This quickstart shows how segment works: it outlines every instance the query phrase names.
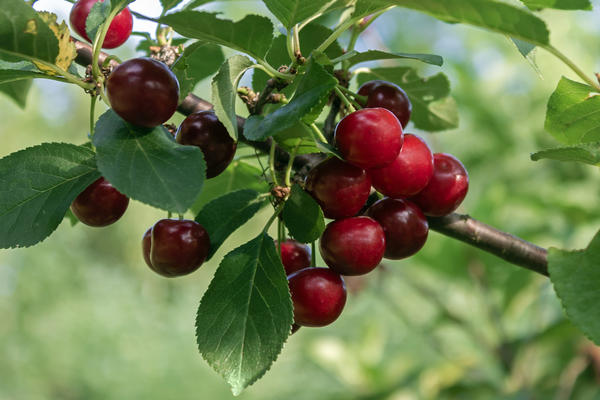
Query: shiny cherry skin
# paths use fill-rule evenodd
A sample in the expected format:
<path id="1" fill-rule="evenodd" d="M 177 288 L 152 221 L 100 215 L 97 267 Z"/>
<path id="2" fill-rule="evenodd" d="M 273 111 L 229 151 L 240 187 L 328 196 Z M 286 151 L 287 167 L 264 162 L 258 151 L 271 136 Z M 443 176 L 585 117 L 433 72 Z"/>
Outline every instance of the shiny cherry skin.
<path id="1" fill-rule="evenodd" d="M 313 168 L 307 176 L 305 184 L 306 189 L 320 205 L 324 213 L 325 217 L 335 219 L 350 217 L 356 215 L 361 209 L 368 199 L 371 187 L 371 180 L 365 170 L 352 165 L 337 158 L 333 157 L 322 162 Z"/>
<path id="2" fill-rule="evenodd" d="M 468 191 L 469 181 L 468 174 L 463 164 L 452 155 L 443 153 L 436 153 L 434 156 L 434 172 L 432 177 L 427 186 L 411 200 L 417 204 L 426 215 L 433 216 L 443 216 L 455 211 L 465 198 Z"/>
<path id="3" fill-rule="evenodd" d="M 149 128 L 157 126 L 167 121 L 175 112 L 178 104 L 179 90 L 179 84 L 176 77 L 164 63 L 148 58 L 136 58 L 128 60 L 116 67 L 107 79 L 106 90 L 112 108 L 121 118 L 132 124 Z"/>
<path id="4" fill-rule="evenodd" d="M 126 7 L 114 17 L 109 27 L 103 43 L 101 47 L 108 49 L 112 49 L 120 46 L 127 41 L 132 31 L 133 23 L 133 19 L 130 10 Z M 70 22 L 73 29 L 88 42 L 92 42 L 86 32 L 86 21 L 91 9 L 95 3 L 99 1 L 103 2 L 105 0 L 80 0 L 72 7 L 70 14 Z"/>
<path id="5" fill-rule="evenodd" d="M 412 105 L 405 91 L 398 86 L 390 82 L 378 80 L 365 82 L 359 89 L 358 94 L 362 96 L 367 96 L 367 100 L 364 106 L 371 108 L 379 107 L 384 108 L 392 112 L 399 120 L 404 129 L 409 122 L 412 110 Z"/>
<path id="6" fill-rule="evenodd" d="M 427 238 L 429 229 L 427 219 L 421 210 L 413 203 L 406 200 L 386 198 L 377 202 L 368 209 L 367 215 L 376 220 L 382 227 L 385 233 L 386 245 L 384 257 L 388 259 L 402 259 L 411 256 L 420 250 L 425 243 Z"/>
<path id="7" fill-rule="evenodd" d="M 81 192 L 71 204 L 71 210 L 76 217 L 84 224 L 95 227 L 101 227 L 109 225 L 120 219 L 127 209 L 129 202 L 129 198 L 121 193 L 115 188 L 105 179 L 101 177 Z"/>
<path id="8" fill-rule="evenodd" d="M 344 307 L 346 300 L 346 288 L 342 277 L 337 273 L 327 268 L 308 268 L 296 272 L 288 277 L 288 282 L 294 309 L 294 324 L 301 326 L 319 327 L 328 325 L 335 321 L 340 315 Z"/>
<path id="9" fill-rule="evenodd" d="M 354 112 L 343 118 L 335 128 L 335 139 L 336 145 L 342 156 L 346 161 L 361 168 L 368 169 L 382 167 L 394 161 L 400 152 L 403 142 L 403 132 L 401 124 L 391 112 L 383 108 L 366 108 Z"/>
<path id="10" fill-rule="evenodd" d="M 295 240 L 291 239 L 287 239 L 281 243 L 281 258 L 286 274 L 289 275 L 299 270 L 310 267 L 311 263 L 311 252 L 310 247 Z M 276 240 L 275 244 L 278 249 L 278 244 Z"/>
<path id="11" fill-rule="evenodd" d="M 202 150 L 207 167 L 206 176 L 209 179 L 218 175 L 224 171 L 231 162 L 235 154 L 237 144 L 228 133 L 225 127 L 218 119 L 213 111 L 202 111 L 193 113 L 186 117 L 179 127 L 176 136 L 176 141 L 181 144 L 198 146 Z"/>
<path id="12" fill-rule="evenodd" d="M 386 196 L 394 198 L 404 198 L 415 195 L 424 189 L 433 175 L 433 154 L 423 139 L 418 136 L 407 133 L 404 137 L 404 144 L 397 158 L 390 164 L 382 168 L 372 169 L 368 171 L 375 189 Z"/>
<path id="13" fill-rule="evenodd" d="M 174 277 L 186 275 L 198 269 L 207 257 L 210 249 L 210 241 L 207 231 L 197 222 L 190 220 L 161 219 L 145 233 L 142 240 L 143 255 L 145 261 L 152 270 L 166 277 Z"/>
<path id="14" fill-rule="evenodd" d="M 384 230 L 374 219 L 364 216 L 360 216 L 333 221 L 327 226 L 320 239 L 320 251 L 323 259 L 330 269 L 342 275 L 363 275 L 373 270 L 382 260 L 386 246 Z"/>

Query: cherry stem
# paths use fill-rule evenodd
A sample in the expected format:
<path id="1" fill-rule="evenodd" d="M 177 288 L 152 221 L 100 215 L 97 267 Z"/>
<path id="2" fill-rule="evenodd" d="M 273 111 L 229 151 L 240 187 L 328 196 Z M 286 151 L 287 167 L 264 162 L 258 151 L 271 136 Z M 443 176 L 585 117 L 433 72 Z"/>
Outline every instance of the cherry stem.
<path id="1" fill-rule="evenodd" d="M 340 89 L 336 86 L 334 89 L 336 93 L 336 94 L 342 101 L 346 107 L 351 113 L 356 111 L 356 109 L 354 106 L 348 99 Z"/>
<path id="2" fill-rule="evenodd" d="M 265 233 L 267 232 L 274 221 L 279 215 L 283 210 L 285 203 L 281 203 L 280 205 L 276 207 L 274 212 L 273 214 L 267 222 L 262 232 Z"/>
<path id="3" fill-rule="evenodd" d="M 312 267 L 316 267 L 316 246 L 315 241 L 312 241 L 311 244 L 311 265 Z"/>
<path id="4" fill-rule="evenodd" d="M 285 172 L 285 184 L 287 187 L 291 187 L 291 172 L 293 168 L 293 163 L 299 147 L 301 143 L 301 139 L 299 139 L 298 142 L 290 154 L 290 156 Z"/>
<path id="5" fill-rule="evenodd" d="M 328 141 L 321 131 L 315 123 L 308 125 L 315 134 L 316 138 L 317 139 L 324 143 L 328 143 Z"/>
<path id="6" fill-rule="evenodd" d="M 570 59 L 563 53 L 551 45 L 543 46 L 544 48 L 568 66 L 572 70 L 585 82 L 596 90 L 600 92 L 600 85 L 595 80 L 590 77 Z"/>
<path id="7" fill-rule="evenodd" d="M 278 187 L 278 182 L 276 174 L 275 165 L 275 147 L 276 145 L 275 140 L 272 140 L 270 149 L 269 158 L 269 167 L 274 185 Z"/>
<path id="8" fill-rule="evenodd" d="M 112 9 L 107 18 L 101 26 L 94 39 L 93 44 L 92 67 L 92 71 L 94 79 L 98 82 L 102 82 L 103 80 L 99 65 L 99 58 L 102 46 L 113 18 L 124 8 L 126 1 L 122 0 L 124 1 L 119 2 L 117 6 Z"/>
<path id="9" fill-rule="evenodd" d="M 89 134 L 90 139 L 92 139 L 94 135 L 94 130 L 95 126 L 94 121 L 95 123 L 95 107 L 97 99 L 97 95 L 92 95 L 91 98 L 89 118 L 90 128 L 90 136 Z"/>
<path id="10" fill-rule="evenodd" d="M 362 96 L 341 85 L 337 85 L 337 88 L 345 94 L 350 96 L 360 102 L 366 103 L 367 100 L 367 96 Z"/>

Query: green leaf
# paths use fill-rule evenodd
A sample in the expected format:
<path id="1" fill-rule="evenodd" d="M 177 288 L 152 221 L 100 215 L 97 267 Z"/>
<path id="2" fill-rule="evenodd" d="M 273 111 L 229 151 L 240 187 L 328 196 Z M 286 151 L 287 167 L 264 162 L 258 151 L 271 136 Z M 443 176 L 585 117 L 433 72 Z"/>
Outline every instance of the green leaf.
<path id="1" fill-rule="evenodd" d="M 595 142 L 591 143 L 586 143 L 575 146 L 554 148 L 540 151 L 531 155 L 531 160 L 536 161 L 543 159 L 549 159 L 561 161 L 572 161 L 584 163 L 597 166 L 600 165 L 600 142 Z"/>
<path id="2" fill-rule="evenodd" d="M 270 20 L 266 17 L 255 15 L 247 15 L 241 20 L 237 22 L 217 18 L 217 14 L 195 11 L 181 11 L 162 17 L 159 22 L 169 25 L 178 33 L 186 37 L 198 39 L 222 45 L 245 53 L 255 58 L 263 59 L 271 45 L 273 38 L 273 26 Z"/>
<path id="3" fill-rule="evenodd" d="M 328 9 L 331 4 L 335 2 L 331 0 L 312 0 L 308 1 L 304 0 L 263 0 L 263 1 L 267 7 L 284 26 L 285 28 L 290 29 L 296 24 L 301 22 L 311 17 Z"/>
<path id="4" fill-rule="evenodd" d="M 229 384 L 235 396 L 260 378 L 268 370 L 279 354 L 289 334 L 293 319 L 292 306 L 286 276 L 272 238 L 262 232 L 258 237 L 231 252 L 225 256 L 200 303 L 196 323 L 197 342 L 202 356 Z"/>
<path id="5" fill-rule="evenodd" d="M 106 0 L 94 3 L 87 17 L 85 27 L 86 33 L 92 42 L 93 42 L 100 27 L 106 21 L 110 14 L 112 7 L 110 0 Z"/>
<path id="6" fill-rule="evenodd" d="M 176 213 L 185 213 L 201 192 L 205 178 L 205 165 L 202 152 L 199 147 L 179 145 L 162 126 L 151 129 L 140 128 L 126 123 L 111 110 L 107 110 L 97 121 L 93 142 L 97 152 L 97 164 L 104 177 L 120 191 L 131 198 L 162 209 Z"/>
<path id="7" fill-rule="evenodd" d="M 193 90 L 197 83 L 215 73 L 224 61 L 224 55 L 221 47 L 214 44 L 198 41 L 186 47 L 181 57 L 173 64 L 172 69 L 178 79 L 180 86 L 180 101 L 184 99 Z"/>
<path id="8" fill-rule="evenodd" d="M 567 144 L 575 144 L 600 140 L 600 97 L 595 89 L 590 86 L 567 79 L 563 77 L 548 102 L 545 125 L 545 129 L 550 133 L 558 140 Z"/>
<path id="9" fill-rule="evenodd" d="M 521 0 L 529 9 L 535 10 L 539 10 L 545 8 L 551 8 L 567 10 L 592 10 L 592 6 L 589 0 Z"/>
<path id="10" fill-rule="evenodd" d="M 194 220 L 199 223 L 208 231 L 211 245 L 210 251 L 207 259 L 210 259 L 229 236 L 257 213 L 266 200 L 265 198 L 260 199 L 260 193 L 253 190 L 246 189 L 228 193 L 213 200 L 204 206 Z"/>
<path id="11" fill-rule="evenodd" d="M 143 52 L 148 56 L 150 56 L 151 52 L 150 47 L 153 46 L 157 46 L 157 42 L 155 40 L 147 39 L 143 39 L 137 45 L 135 50 L 139 52 Z M 190 39 L 186 38 L 173 38 L 171 44 L 173 46 L 178 46 L 182 44 L 184 44 Z"/>
<path id="12" fill-rule="evenodd" d="M 26 102 L 28 94 L 32 84 L 32 80 L 20 80 L 22 81 L 17 81 L 0 84 L 0 92 L 4 93 L 15 101 L 18 106 L 23 110 L 26 106 Z"/>
<path id="13" fill-rule="evenodd" d="M 304 191 L 298 184 L 293 184 L 290 196 L 286 202 L 282 215 L 283 220 L 289 231 L 291 236 L 297 240 L 304 243 L 309 243 L 319 238 L 325 229 L 324 215 L 320 207 L 313 197 Z"/>
<path id="14" fill-rule="evenodd" d="M 35 78 L 44 78 L 48 75 L 42 73 L 31 63 L 26 61 L 16 62 L 13 63 L 0 60 L 0 84 Z"/>
<path id="15" fill-rule="evenodd" d="M 182 0 L 160 0 L 162 6 L 165 12 L 175 7 L 182 2 L 184 1 Z"/>
<path id="16" fill-rule="evenodd" d="M 441 66 L 443 65 L 443 59 L 441 56 L 429 54 L 394 53 L 390 53 L 377 50 L 369 50 L 367 51 L 358 53 L 348 59 L 351 66 L 360 63 L 370 61 L 388 59 L 411 59 L 434 65 Z"/>
<path id="17" fill-rule="evenodd" d="M 45 239 L 57 228 L 75 197 L 101 176 L 97 169 L 93 152 L 83 147 L 64 143 L 46 143 L 8 155 L 0 160 L 0 232 L 0 248 L 25 247 L 33 245 Z"/>
<path id="18" fill-rule="evenodd" d="M 10 61 L 16 61 L 24 58 L 42 61 L 54 64 L 59 53 L 58 40 L 47 24 L 42 20 L 36 11 L 22 0 L 0 0 L 0 41 L 0 56 Z"/>
<path id="19" fill-rule="evenodd" d="M 216 198 L 232 191 L 244 189 L 250 189 L 261 193 L 265 193 L 269 191 L 269 186 L 265 181 L 261 170 L 243 161 L 238 160 L 231 163 L 225 171 L 216 177 L 207 180 L 201 194 L 191 208 L 191 211 L 196 214 L 200 211 L 203 206 Z"/>
<path id="20" fill-rule="evenodd" d="M 284 150 L 291 153 L 295 148 L 298 155 L 303 154 L 318 153 L 322 151 L 315 143 L 311 129 L 303 123 L 299 122 L 293 126 L 279 133 L 275 138 L 278 145 Z"/>
<path id="21" fill-rule="evenodd" d="M 397 67 L 393 68 L 379 68 L 368 70 L 370 72 L 359 73 L 357 78 L 359 85 L 374 79 L 379 79 L 394 82 L 405 90 L 413 106 L 411 120 L 417 128 L 429 131 L 438 131 L 456 128 L 458 124 L 458 111 L 455 101 L 450 95 L 450 84 L 448 79 L 442 72 L 427 78 L 420 77 L 414 69 L 405 67 Z"/>
<path id="22" fill-rule="evenodd" d="M 300 119 L 306 123 L 312 123 L 318 116 L 324 107 L 330 92 L 337 85 L 337 80 L 320 65 L 311 61 L 308 66 L 304 75 L 301 79 L 295 94 L 289 103 L 270 114 L 265 117 L 259 116 L 253 116 L 248 119 L 243 132 L 244 136 L 250 140 L 260 141 L 265 139 L 269 136 L 274 136 L 283 131 L 294 126 Z"/>
<path id="23" fill-rule="evenodd" d="M 221 66 L 212 81 L 212 99 L 215 113 L 220 122 L 225 126 L 232 139 L 237 140 L 238 134 L 237 115 L 235 109 L 237 94 L 237 88 L 240 80 L 244 73 L 255 64 L 247 57 L 240 55 L 234 55 L 226 60 Z"/>
<path id="24" fill-rule="evenodd" d="M 446 22 L 468 24 L 504 34 L 539 45 L 545 45 L 549 43 L 549 33 L 544 21 L 529 12 L 502 2 L 489 0 L 357 0 L 353 18 L 360 18 L 391 6 L 399 6 L 420 11 Z"/>
<path id="25" fill-rule="evenodd" d="M 600 344 L 600 305 L 600 268 L 598 262 L 600 258 L 600 233 L 597 233 L 585 250 L 568 251 L 551 248 L 548 252 L 548 266 L 551 280 L 555 290 L 569 319 L 588 337 L 597 344 Z"/>

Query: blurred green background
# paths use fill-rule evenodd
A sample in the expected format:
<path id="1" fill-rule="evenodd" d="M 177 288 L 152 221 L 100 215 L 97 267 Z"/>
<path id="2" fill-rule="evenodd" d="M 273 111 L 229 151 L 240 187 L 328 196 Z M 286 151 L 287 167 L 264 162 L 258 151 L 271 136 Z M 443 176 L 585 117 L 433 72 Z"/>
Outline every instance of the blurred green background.
<path id="1" fill-rule="evenodd" d="M 600 353 L 565 317 L 548 280 L 433 232 L 423 251 L 408 260 L 389 262 L 365 278 L 348 282 L 351 292 L 344 314 L 331 326 L 319 329 L 303 328 L 289 340 L 279 358 L 265 377 L 238 397 L 242 399 L 410 400 L 416 399 L 599 399 Z M 168 281 L 147 269 L 141 256 L 140 238 L 146 229 L 165 214 L 133 200 L 126 214 L 115 226 L 99 229 L 64 222 L 52 236 L 34 248 L 0 251 L 0 400 L 77 399 L 229 399 L 233 397 L 224 381 L 203 361 L 195 346 L 194 323 L 196 307 L 223 254 L 255 236 L 267 217 L 264 213 L 236 233 L 213 260 L 191 276 Z M 471 190 L 460 211 L 545 247 L 584 248 L 600 225 L 598 173 L 593 167 L 547 161 L 535 163 L 529 160 L 530 152 L 557 145 L 543 129 L 546 102 L 562 74 L 577 79 L 565 66 L 542 51 L 536 55 L 539 74 L 506 37 L 467 27 L 444 24 L 412 11 L 393 10 L 374 23 L 358 44 L 358 49 L 377 48 L 408 52 L 429 52 L 442 55 L 446 64 L 440 69 L 449 76 L 460 111 L 460 129 L 433 135 L 422 133 L 435 151 L 451 152 L 462 160 L 470 172 Z M 6 97 L 0 97 L 0 156 L 43 142 L 60 141 L 83 143 L 87 135 L 88 100 L 78 89 L 52 82 L 35 82 L 24 111 Z M 568 12 L 548 11 L 541 13 L 551 29 L 553 43 L 590 73 L 599 69 L 599 12 Z M 219 9 L 235 19 L 250 11 L 265 11 L 257 2 L 231 2 Z M 65 19 L 70 4 L 57 0 L 41 0 L 36 8 L 52 10 Z M 159 1 L 144 0 L 134 3 L 133 8 L 151 15 Z M 125 58 L 134 56 L 135 40 L 117 53 Z M 199 96 L 210 97 L 206 81 L 196 91 Z M 440 68 L 425 67 L 423 73 L 436 73 Z M 150 28 L 136 21 L 136 30 Z"/>

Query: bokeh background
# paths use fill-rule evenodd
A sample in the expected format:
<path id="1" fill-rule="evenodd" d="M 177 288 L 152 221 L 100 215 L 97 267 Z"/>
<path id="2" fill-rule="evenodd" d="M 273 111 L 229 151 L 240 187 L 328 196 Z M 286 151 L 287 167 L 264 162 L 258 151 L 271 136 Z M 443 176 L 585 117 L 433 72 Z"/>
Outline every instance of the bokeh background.
<path id="1" fill-rule="evenodd" d="M 290 338 L 279 358 L 265 377 L 238 397 L 243 400 L 292 399 L 360 400 L 374 399 L 599 399 L 600 353 L 566 318 L 548 280 L 433 232 L 421 253 L 405 261 L 389 262 L 362 280 L 353 280 L 346 310 L 335 324 L 322 329 L 304 328 Z M 143 264 L 140 243 L 143 232 L 165 213 L 133 201 L 123 219 L 111 227 L 96 229 L 65 220 L 52 236 L 33 248 L 0 251 L 0 400 L 83 399 L 229 399 L 233 397 L 224 381 L 203 361 L 195 346 L 194 321 L 197 305 L 223 254 L 255 236 L 267 216 L 263 213 L 229 239 L 216 257 L 191 276 L 170 280 L 155 275 Z M 444 24 L 421 14 L 397 9 L 378 19 L 358 42 L 358 49 L 385 48 L 395 51 L 437 53 L 445 58 L 443 68 L 418 66 L 425 75 L 441 71 L 449 76 L 460 111 L 460 129 L 433 135 L 422 133 L 435 151 L 451 152 L 462 160 L 470 172 L 471 188 L 461 211 L 545 247 L 583 248 L 600 226 L 599 178 L 594 167 L 548 161 L 530 162 L 529 153 L 557 144 L 543 129 L 546 102 L 562 74 L 577 79 L 566 67 L 541 50 L 536 56 L 537 69 L 522 57 L 508 38 L 470 27 Z M 43 142 L 63 141 L 84 143 L 88 128 L 88 100 L 77 88 L 46 81 L 34 83 L 24 111 L 5 96 L 0 96 L 0 156 Z M 599 70 L 599 11 L 589 12 L 546 11 L 541 14 L 551 29 L 553 43 L 590 73 Z M 234 19 L 248 12 L 267 13 L 261 3 L 254 1 L 231 1 L 211 7 Z M 35 6 L 68 19 L 69 3 L 58 0 L 40 0 Z M 131 8 L 148 15 L 158 16 L 158 0 L 137 0 Z M 116 53 L 123 58 L 135 56 L 136 37 Z M 137 20 L 133 29 L 153 31 L 154 25 Z M 196 89 L 198 95 L 209 98 L 208 81 Z"/>

